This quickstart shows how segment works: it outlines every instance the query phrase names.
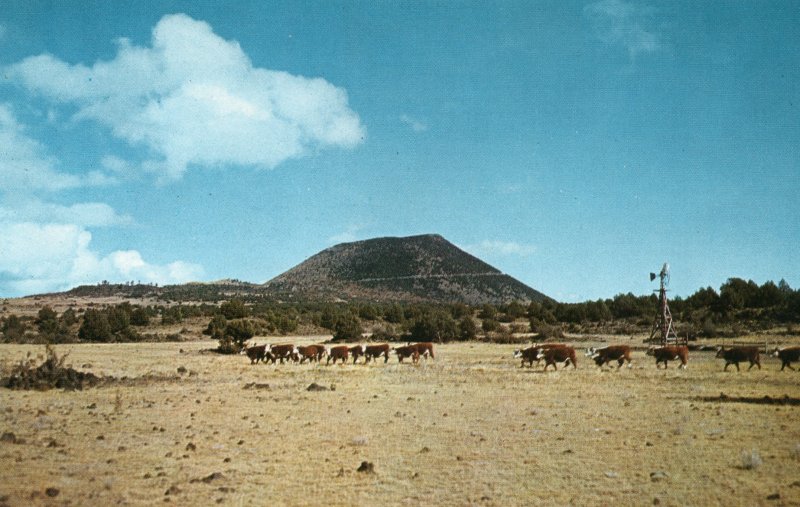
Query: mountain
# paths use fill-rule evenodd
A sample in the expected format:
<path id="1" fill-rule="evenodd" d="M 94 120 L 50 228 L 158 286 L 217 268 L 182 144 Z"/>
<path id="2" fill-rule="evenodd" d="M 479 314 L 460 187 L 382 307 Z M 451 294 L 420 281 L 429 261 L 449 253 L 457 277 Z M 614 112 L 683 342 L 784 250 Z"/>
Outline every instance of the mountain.
<path id="1" fill-rule="evenodd" d="M 438 234 L 405 237 L 387 237 L 339 244 L 322 251 L 263 285 L 263 292 L 283 300 L 351 300 L 457 302 L 474 305 L 487 303 L 498 304 L 514 300 L 525 301 L 542 301 L 548 297 L 498 270 L 490 265 L 460 249 Z"/>

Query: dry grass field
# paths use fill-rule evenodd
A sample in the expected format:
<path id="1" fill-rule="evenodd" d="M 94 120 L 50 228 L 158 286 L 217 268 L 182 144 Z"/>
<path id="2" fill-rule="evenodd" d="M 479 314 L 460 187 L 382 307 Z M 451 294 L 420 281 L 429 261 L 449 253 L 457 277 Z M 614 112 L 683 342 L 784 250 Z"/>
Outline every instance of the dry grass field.
<path id="1" fill-rule="evenodd" d="M 514 346 L 476 343 L 439 345 L 436 358 L 414 365 L 396 362 L 361 365 L 251 365 L 245 357 L 203 353 L 213 342 L 57 346 L 74 368 L 119 378 L 150 375 L 149 379 L 120 382 L 81 391 L 0 391 L 0 464 L 0 505 L 150 505 L 167 502 L 179 505 L 700 505 L 800 505 L 800 405 L 748 403 L 767 397 L 800 399 L 800 372 L 780 372 L 778 359 L 763 357 L 763 370 L 722 371 L 723 362 L 711 352 L 693 352 L 688 370 L 656 370 L 653 359 L 636 350 L 633 369 L 601 371 L 580 354 L 578 370 L 523 369 L 511 356 Z M 29 352 L 43 354 L 43 346 L 1 345 L 0 364 L 5 372 Z M 372 473 L 356 471 L 364 460 L 374 464 Z M 720 402 L 720 393 L 745 400 Z M 312 382 L 329 390 L 307 391 Z M 313 343 L 311 337 L 295 339 L 299 343 Z"/>

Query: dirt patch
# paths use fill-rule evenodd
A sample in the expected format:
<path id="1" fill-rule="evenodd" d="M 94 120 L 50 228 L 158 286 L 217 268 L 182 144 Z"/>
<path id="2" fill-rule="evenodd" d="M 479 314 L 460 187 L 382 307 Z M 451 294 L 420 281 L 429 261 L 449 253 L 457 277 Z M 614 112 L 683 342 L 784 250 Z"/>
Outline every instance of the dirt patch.
<path id="1" fill-rule="evenodd" d="M 719 396 L 710 396 L 694 398 L 700 401 L 711 402 L 738 403 L 773 405 L 796 406 L 800 406 L 800 398 L 785 395 L 782 397 L 772 397 L 768 395 L 761 397 L 733 396 L 725 395 L 727 394 L 721 392 Z"/>

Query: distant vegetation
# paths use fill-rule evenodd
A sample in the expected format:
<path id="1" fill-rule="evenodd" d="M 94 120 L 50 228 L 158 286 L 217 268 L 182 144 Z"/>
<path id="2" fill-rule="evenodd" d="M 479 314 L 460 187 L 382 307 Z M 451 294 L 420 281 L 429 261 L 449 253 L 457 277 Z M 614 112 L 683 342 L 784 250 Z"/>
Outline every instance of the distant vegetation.
<path id="1" fill-rule="evenodd" d="M 480 339 L 508 342 L 530 339 L 533 332 L 538 339 L 561 338 L 565 332 L 627 335 L 650 332 L 658 304 L 656 295 L 636 296 L 629 293 L 608 299 L 578 303 L 559 303 L 551 300 L 481 305 L 352 301 L 345 303 L 282 303 L 256 297 L 233 297 L 218 304 L 194 303 L 139 305 L 128 302 L 104 306 L 91 304 L 86 308 L 69 308 L 60 313 L 44 305 L 35 317 L 16 315 L 4 303 L 0 319 L 0 341 L 19 343 L 112 342 L 179 340 L 198 339 L 201 333 L 220 342 L 220 348 L 230 352 L 238 351 L 245 342 L 255 336 L 282 336 L 296 334 L 328 334 L 335 341 L 358 341 L 365 332 L 382 341 L 407 340 L 454 341 Z M 800 291 L 793 289 L 783 280 L 776 284 L 770 281 L 762 285 L 732 277 L 717 290 L 710 287 L 701 289 L 685 299 L 677 297 L 669 302 L 679 335 L 695 339 L 733 336 L 779 328 L 788 334 L 800 334 Z"/>

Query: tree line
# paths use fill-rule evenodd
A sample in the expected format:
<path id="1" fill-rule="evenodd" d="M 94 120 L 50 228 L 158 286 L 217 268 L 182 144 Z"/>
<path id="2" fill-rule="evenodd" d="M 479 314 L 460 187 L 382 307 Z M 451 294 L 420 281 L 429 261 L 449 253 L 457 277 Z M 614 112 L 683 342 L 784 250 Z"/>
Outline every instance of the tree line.
<path id="1" fill-rule="evenodd" d="M 179 332 L 155 334 L 159 326 L 176 326 L 188 319 L 207 319 L 203 334 L 219 341 L 221 350 L 234 352 L 253 336 L 301 334 L 331 334 L 334 341 L 358 341 L 366 331 L 379 340 L 451 341 L 470 340 L 483 336 L 496 341 L 513 340 L 513 334 L 536 333 L 545 338 L 559 337 L 565 332 L 596 332 L 630 334 L 649 330 L 658 309 L 657 295 L 636 296 L 629 293 L 580 303 L 561 303 L 551 300 L 527 303 L 515 302 L 499 305 L 486 304 L 476 307 L 460 304 L 352 302 L 346 303 L 281 303 L 233 298 L 220 304 L 135 305 L 128 302 L 103 307 L 69 308 L 60 314 L 45 305 L 34 318 L 8 315 L 5 306 L 0 319 L 0 330 L 3 342 L 37 342 L 46 343 L 148 341 L 184 339 Z M 800 291 L 792 289 L 783 279 L 777 284 L 770 281 L 761 285 L 738 278 L 730 278 L 717 291 L 710 287 L 700 289 L 688 297 L 671 299 L 669 304 L 679 333 L 698 338 L 732 335 L 783 326 L 791 333 L 800 319 Z"/>

